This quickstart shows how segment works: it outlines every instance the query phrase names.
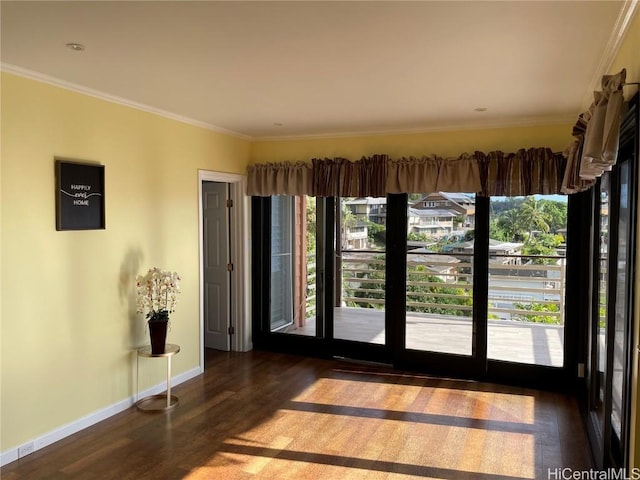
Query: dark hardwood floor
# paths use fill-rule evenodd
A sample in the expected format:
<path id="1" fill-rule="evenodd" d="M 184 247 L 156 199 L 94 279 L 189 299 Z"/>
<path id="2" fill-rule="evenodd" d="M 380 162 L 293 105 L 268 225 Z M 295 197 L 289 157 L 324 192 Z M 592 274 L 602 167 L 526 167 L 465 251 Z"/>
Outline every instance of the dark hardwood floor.
<path id="1" fill-rule="evenodd" d="M 564 394 L 438 378 L 369 366 L 256 351 L 244 354 L 209 351 L 206 356 L 206 373 L 172 389 L 181 400 L 177 408 L 168 413 L 142 413 L 134 407 L 0 469 L 2 480 L 27 479 L 235 479 L 320 480 L 437 478 L 454 480 L 547 479 L 547 469 L 565 467 L 580 470 L 592 468 L 586 440 L 575 399 Z"/>

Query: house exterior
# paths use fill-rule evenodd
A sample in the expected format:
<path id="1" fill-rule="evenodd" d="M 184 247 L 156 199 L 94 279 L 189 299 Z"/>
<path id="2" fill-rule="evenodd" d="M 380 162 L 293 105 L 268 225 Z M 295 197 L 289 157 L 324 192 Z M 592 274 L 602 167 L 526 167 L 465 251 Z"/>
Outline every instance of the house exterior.
<path id="1" fill-rule="evenodd" d="M 386 225 L 386 198 L 379 198 L 368 197 L 364 198 L 353 198 L 344 200 L 344 205 L 347 210 L 348 214 L 343 217 L 341 237 L 342 249 L 348 249 L 352 250 L 365 249 L 368 247 L 368 234 L 369 230 L 368 226 L 370 222 L 376 223 L 382 225 Z"/>
<path id="2" fill-rule="evenodd" d="M 369 221 L 383 225 L 386 225 L 386 198 L 378 197 L 379 198 L 369 197 L 364 198 L 358 198 L 348 199 L 344 201 L 345 205 L 357 220 L 361 222 Z"/>
<path id="3" fill-rule="evenodd" d="M 489 261 L 493 263 L 499 263 L 505 265 L 519 265 L 521 261 L 523 243 L 507 242 L 491 239 L 489 241 Z M 445 251 L 454 255 L 457 254 L 461 255 L 465 258 L 469 258 L 474 252 L 474 241 L 465 241 L 446 246 Z"/>
<path id="4" fill-rule="evenodd" d="M 448 209 L 439 209 L 433 208 L 423 209 L 409 208 L 408 215 L 408 231 L 412 232 L 424 234 L 431 238 L 436 239 L 452 234 L 454 230 L 454 221 L 456 217 L 455 213 Z"/>
<path id="5" fill-rule="evenodd" d="M 367 247 L 368 226 L 370 222 L 386 226 L 387 214 L 386 198 L 376 198 L 368 197 L 364 198 L 347 199 L 344 203 L 352 218 L 343 221 L 343 248 L 352 249 L 361 249 Z M 412 232 L 426 235 L 431 238 L 437 239 L 453 234 L 455 226 L 454 220 L 458 217 L 452 209 L 442 208 L 428 208 L 424 209 L 408 208 L 408 233 Z"/>
<path id="6" fill-rule="evenodd" d="M 343 239 L 342 244 L 342 250 L 355 250 L 366 249 L 368 245 L 368 227 L 366 223 L 362 222 L 356 223 L 358 224 L 347 226 L 341 234 Z"/>
<path id="7" fill-rule="evenodd" d="M 440 210 L 445 209 L 456 213 L 454 215 L 463 217 L 463 221 L 462 226 L 472 228 L 475 222 L 475 196 L 471 194 L 442 192 L 434 192 L 424 196 L 412 205 L 412 208 L 421 210 L 436 209 Z"/>

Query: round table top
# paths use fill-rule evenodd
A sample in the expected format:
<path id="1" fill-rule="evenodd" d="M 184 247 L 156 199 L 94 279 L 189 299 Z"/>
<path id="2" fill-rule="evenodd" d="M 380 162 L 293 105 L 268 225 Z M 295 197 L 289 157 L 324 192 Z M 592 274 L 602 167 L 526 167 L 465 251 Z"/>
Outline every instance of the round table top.
<path id="1" fill-rule="evenodd" d="M 180 351 L 180 346 L 175 344 L 171 344 L 167 343 L 165 346 L 165 350 L 164 353 L 159 353 L 155 354 L 151 353 L 151 346 L 149 345 L 142 347 L 137 350 L 138 356 L 147 357 L 167 357 L 172 356 L 176 354 Z"/>

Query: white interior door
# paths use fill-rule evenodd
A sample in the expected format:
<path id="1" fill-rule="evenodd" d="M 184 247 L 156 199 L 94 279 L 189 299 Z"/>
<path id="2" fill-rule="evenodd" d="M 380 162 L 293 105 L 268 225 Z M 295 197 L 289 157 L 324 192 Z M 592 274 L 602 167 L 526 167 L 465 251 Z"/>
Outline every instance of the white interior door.
<path id="1" fill-rule="evenodd" d="M 225 183 L 202 181 L 203 236 L 203 256 L 204 290 L 203 294 L 204 326 L 204 347 L 226 351 L 230 350 L 230 273 L 227 267 L 230 263 L 230 254 L 229 235 L 230 229 L 227 202 L 229 195 L 229 185 Z"/>

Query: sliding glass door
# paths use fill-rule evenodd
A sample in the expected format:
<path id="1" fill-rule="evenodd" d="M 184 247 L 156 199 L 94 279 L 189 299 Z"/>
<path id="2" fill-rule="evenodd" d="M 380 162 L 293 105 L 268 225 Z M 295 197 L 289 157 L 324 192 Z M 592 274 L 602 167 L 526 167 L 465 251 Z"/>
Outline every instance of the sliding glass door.
<path id="1" fill-rule="evenodd" d="M 544 367 L 561 371 L 564 367 L 564 314 L 566 202 L 552 198 L 491 199 L 468 193 L 437 192 L 426 195 L 390 195 L 386 198 L 343 198 L 273 197 L 254 200 L 257 229 L 254 233 L 255 292 L 268 292 L 256 314 L 254 343 L 319 354 L 362 359 L 460 376 L 488 378 L 494 370 L 501 377 L 523 378 L 522 367 Z M 526 223 L 525 219 L 532 218 L 532 210 L 540 212 L 540 223 Z M 538 376 L 548 383 L 556 373 L 545 370 Z M 509 218 L 518 216 L 519 225 L 508 224 Z"/>
<path id="2" fill-rule="evenodd" d="M 408 202 L 408 224 L 406 274 L 407 279 L 406 292 L 406 312 L 405 346 L 407 350 L 468 356 L 472 356 L 474 327 L 473 310 L 474 261 L 475 194 L 436 192 Z"/>
<path id="3" fill-rule="evenodd" d="M 270 283 L 271 288 L 270 295 L 270 330 L 274 332 L 283 330 L 292 326 L 294 317 L 293 288 L 294 266 L 294 231 L 292 219 L 293 209 L 293 203 L 292 198 L 277 196 L 272 198 L 271 235 L 271 270 Z"/>
<path id="4" fill-rule="evenodd" d="M 638 96 L 637 94 L 622 122 L 618 160 L 612 171 L 604 174 L 594 189 L 595 210 L 592 254 L 597 260 L 593 265 L 592 311 L 589 332 L 589 355 L 587 359 L 588 417 L 587 426 L 597 468 L 623 468 L 629 466 L 629 447 L 631 411 L 631 375 L 633 358 L 633 312 L 636 254 L 636 239 L 638 188 L 637 183 L 640 128 L 638 118 Z"/>
<path id="5" fill-rule="evenodd" d="M 566 241 L 568 202 L 565 196 L 537 196 L 501 198 L 491 198 L 489 258 L 488 317 L 488 358 L 501 361 L 555 367 L 564 367 L 564 320 L 566 265 Z"/>
<path id="6" fill-rule="evenodd" d="M 364 197 L 363 198 L 338 198 L 335 211 L 336 231 L 333 255 L 335 259 L 335 299 L 333 313 L 333 338 L 341 340 L 386 345 L 385 314 L 386 242 L 386 218 L 387 198 Z"/>

